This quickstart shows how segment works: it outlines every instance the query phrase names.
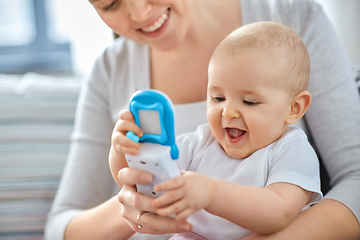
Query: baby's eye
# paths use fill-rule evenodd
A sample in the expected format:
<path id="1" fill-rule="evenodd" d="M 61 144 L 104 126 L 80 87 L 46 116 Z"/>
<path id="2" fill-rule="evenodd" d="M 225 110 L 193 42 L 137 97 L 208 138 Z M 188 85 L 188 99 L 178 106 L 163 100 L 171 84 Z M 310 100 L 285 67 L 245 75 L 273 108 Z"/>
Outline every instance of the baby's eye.
<path id="1" fill-rule="evenodd" d="M 225 98 L 224 97 L 212 96 L 212 100 L 214 100 L 216 102 L 220 102 L 225 101 Z"/>
<path id="2" fill-rule="evenodd" d="M 253 101 L 245 100 L 243 101 L 246 105 L 250 106 L 254 106 L 260 103 Z"/>

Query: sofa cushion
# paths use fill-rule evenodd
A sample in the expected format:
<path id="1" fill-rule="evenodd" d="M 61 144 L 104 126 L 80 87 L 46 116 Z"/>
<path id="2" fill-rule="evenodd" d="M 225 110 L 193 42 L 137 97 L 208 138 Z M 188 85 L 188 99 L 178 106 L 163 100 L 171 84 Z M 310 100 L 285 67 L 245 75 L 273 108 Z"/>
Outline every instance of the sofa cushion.
<path id="1" fill-rule="evenodd" d="M 8 75 L 0 74 L 0 211 L 0 238 L 13 239 L 42 239 L 45 220 L 54 198 L 69 148 L 71 131 L 72 133 L 76 105 L 81 83 L 81 79 L 69 77 L 57 77 L 45 76 L 33 73 L 22 75 Z"/>

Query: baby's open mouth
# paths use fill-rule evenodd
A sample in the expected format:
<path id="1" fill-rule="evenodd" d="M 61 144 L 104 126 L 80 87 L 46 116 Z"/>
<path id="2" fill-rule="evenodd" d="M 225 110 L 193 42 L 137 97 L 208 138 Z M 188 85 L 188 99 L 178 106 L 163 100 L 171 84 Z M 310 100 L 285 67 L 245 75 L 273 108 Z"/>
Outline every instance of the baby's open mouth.
<path id="1" fill-rule="evenodd" d="M 236 128 L 226 128 L 227 133 L 230 138 L 235 139 L 240 137 L 245 133 L 247 132 Z"/>

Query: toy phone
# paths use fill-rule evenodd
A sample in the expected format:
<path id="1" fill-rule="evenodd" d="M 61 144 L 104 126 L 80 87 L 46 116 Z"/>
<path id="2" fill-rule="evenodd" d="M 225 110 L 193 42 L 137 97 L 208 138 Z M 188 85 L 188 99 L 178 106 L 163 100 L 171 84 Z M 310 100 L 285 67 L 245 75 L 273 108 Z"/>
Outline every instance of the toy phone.
<path id="1" fill-rule="evenodd" d="M 168 96 L 157 90 L 147 89 L 149 90 L 140 90 L 134 93 L 131 99 L 129 106 L 130 111 L 133 115 L 136 123 L 142 130 L 144 135 L 140 138 L 130 131 L 125 135 L 132 140 L 140 143 L 139 151 L 137 155 L 132 155 L 126 154 L 126 158 L 128 165 L 132 168 L 146 171 L 152 173 L 154 177 L 152 183 L 147 185 L 137 185 L 137 191 L 150 196 L 156 197 L 161 196 L 165 192 L 155 192 L 152 186 L 174 177 L 180 176 L 180 172 L 174 160 L 178 159 L 179 153 L 175 140 L 174 121 L 174 108 L 172 102 Z"/>

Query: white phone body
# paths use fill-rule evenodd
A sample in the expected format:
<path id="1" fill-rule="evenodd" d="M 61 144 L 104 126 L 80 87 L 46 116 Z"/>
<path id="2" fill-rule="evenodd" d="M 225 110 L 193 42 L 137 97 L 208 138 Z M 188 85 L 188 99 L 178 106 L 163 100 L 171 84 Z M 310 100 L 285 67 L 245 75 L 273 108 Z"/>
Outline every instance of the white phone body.
<path id="1" fill-rule="evenodd" d="M 177 177 L 181 175 L 175 160 L 170 157 L 170 147 L 158 144 L 150 143 L 141 143 L 139 149 L 138 155 L 132 155 L 126 154 L 126 159 L 128 164 L 130 168 L 132 168 L 149 172 L 153 175 L 153 180 L 151 184 L 145 185 L 137 185 L 137 191 L 144 194 L 149 196 L 156 197 L 163 195 L 166 192 L 155 192 L 153 188 L 155 185 L 171 178 Z"/>

